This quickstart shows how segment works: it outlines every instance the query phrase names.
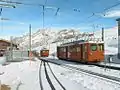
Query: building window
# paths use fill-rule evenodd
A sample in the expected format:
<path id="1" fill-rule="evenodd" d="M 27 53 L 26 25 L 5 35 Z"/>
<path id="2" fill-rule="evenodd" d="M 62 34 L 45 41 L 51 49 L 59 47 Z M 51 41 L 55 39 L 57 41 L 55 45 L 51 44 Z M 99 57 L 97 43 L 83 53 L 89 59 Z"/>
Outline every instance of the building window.
<path id="1" fill-rule="evenodd" d="M 8 46 L 4 43 L 2 43 L 2 46 Z"/>

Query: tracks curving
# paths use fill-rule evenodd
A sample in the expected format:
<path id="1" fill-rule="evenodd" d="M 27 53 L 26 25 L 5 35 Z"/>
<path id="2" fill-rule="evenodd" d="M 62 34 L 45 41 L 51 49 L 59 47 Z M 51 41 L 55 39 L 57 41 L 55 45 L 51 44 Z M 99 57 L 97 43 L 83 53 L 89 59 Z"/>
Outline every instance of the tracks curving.
<path id="1" fill-rule="evenodd" d="M 56 80 L 63 89 L 63 90 L 67 90 L 65 88 L 57 78 L 53 72 L 48 62 L 47 63 L 47 64 L 52 74 Z"/>
<path id="2" fill-rule="evenodd" d="M 44 62 L 43 66 L 44 64 L 44 66 L 46 78 L 52 90 L 56 90 L 55 89 L 54 85 L 53 85 L 51 80 L 48 74 L 46 67 L 46 63 Z"/>
<path id="3" fill-rule="evenodd" d="M 42 83 L 42 76 L 41 78 L 42 70 L 41 72 L 42 68 L 42 64 L 43 65 L 45 76 L 48 83 L 51 89 L 52 90 L 57 90 L 55 87 L 55 86 L 52 81 L 54 80 L 52 79 L 51 79 L 49 74 L 48 71 L 49 68 L 50 72 L 59 85 L 61 86 L 62 90 L 67 90 L 65 88 L 58 79 L 55 75 L 50 66 L 49 63 L 43 60 L 42 59 L 40 64 L 39 71 L 39 82 L 41 90 L 45 90 L 43 86 L 44 83 Z M 48 65 L 48 69 L 47 67 Z"/>

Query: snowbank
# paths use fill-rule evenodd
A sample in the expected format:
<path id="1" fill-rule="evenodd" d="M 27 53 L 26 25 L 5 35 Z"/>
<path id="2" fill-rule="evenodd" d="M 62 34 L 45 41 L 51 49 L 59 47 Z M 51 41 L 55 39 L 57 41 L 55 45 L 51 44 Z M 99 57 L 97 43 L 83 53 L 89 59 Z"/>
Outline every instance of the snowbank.
<path id="1" fill-rule="evenodd" d="M 6 62 L 6 57 L 0 57 L 0 64 L 5 64 Z"/>

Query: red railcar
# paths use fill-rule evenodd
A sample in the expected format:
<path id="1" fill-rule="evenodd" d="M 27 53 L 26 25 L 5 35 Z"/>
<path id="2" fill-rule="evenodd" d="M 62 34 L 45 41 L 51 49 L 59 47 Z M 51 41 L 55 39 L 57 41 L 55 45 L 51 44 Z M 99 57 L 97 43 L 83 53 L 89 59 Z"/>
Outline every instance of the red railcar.
<path id="1" fill-rule="evenodd" d="M 72 60 L 76 61 L 89 62 L 100 62 L 104 60 L 104 45 L 103 41 L 95 42 L 97 41 L 89 41 L 79 40 L 81 41 L 77 41 L 69 43 L 63 44 L 57 47 L 57 57 L 60 59 Z"/>
<path id="2" fill-rule="evenodd" d="M 40 56 L 43 57 L 48 57 L 49 55 L 49 50 L 45 49 L 41 49 L 43 50 L 40 50 Z"/>

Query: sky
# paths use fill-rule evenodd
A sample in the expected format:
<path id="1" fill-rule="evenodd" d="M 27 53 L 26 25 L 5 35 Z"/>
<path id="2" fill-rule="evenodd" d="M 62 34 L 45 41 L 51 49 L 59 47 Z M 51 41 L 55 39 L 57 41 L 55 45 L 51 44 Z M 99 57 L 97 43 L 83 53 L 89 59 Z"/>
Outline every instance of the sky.
<path id="1" fill-rule="evenodd" d="M 83 32 L 89 32 L 99 30 L 103 27 L 106 28 L 111 28 L 117 26 L 117 24 L 116 19 L 120 17 L 120 4 L 119 6 L 120 0 L 10 0 L 13 2 L 19 2 L 24 3 L 20 5 L 12 4 L 9 5 L 15 5 L 16 8 L 9 7 L 9 8 L 1 6 L 0 7 L 2 8 L 2 12 L 0 17 L 10 19 L 8 20 L 0 20 L 0 38 L 3 37 L 8 38 L 11 36 L 15 36 L 13 37 L 24 35 L 22 34 L 28 33 L 29 29 L 29 24 L 33 25 L 32 26 L 32 32 L 34 32 L 38 30 L 38 28 L 43 28 L 43 10 L 41 5 L 45 5 L 44 16 L 44 28 L 50 28 L 56 30 L 62 28 L 73 28 L 78 29 Z M 7 4 L 5 3 L 1 2 L 0 4 Z M 6 1 L 8 0 L 4 0 Z M 57 15 L 56 13 L 57 11 Z"/>

